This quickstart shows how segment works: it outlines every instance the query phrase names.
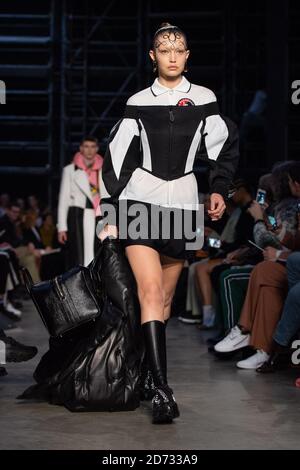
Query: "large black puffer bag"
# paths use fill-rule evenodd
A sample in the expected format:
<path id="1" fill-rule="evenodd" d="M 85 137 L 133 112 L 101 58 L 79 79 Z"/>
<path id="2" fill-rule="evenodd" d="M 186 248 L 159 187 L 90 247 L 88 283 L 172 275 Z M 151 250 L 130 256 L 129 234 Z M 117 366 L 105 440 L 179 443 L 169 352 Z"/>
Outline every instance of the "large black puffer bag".
<path id="1" fill-rule="evenodd" d="M 88 324 L 61 338 L 51 338 L 49 351 L 42 358 L 34 374 L 37 384 L 26 390 L 19 398 L 43 397 L 51 403 L 65 406 L 72 411 L 110 411 L 133 410 L 139 406 L 139 381 L 141 362 L 144 351 L 144 347 L 142 339 L 140 319 L 140 308 L 137 295 L 136 282 L 123 248 L 119 239 L 112 239 L 106 238 L 103 243 L 102 255 L 98 266 L 103 298 L 102 312 L 93 324 Z"/>

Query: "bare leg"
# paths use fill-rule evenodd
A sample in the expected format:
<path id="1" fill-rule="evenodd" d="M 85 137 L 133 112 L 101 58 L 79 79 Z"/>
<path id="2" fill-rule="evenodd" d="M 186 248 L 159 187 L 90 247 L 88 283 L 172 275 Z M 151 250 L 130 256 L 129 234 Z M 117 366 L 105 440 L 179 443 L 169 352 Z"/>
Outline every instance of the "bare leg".
<path id="1" fill-rule="evenodd" d="M 153 249 L 149 247 L 138 245 L 132 245 L 126 248 L 126 253 L 137 282 L 138 288 L 138 294 L 141 307 L 142 322 L 156 319 L 162 321 L 170 317 L 172 299 L 174 295 L 177 283 L 184 264 L 184 260 L 176 259 L 159 254 Z"/>
<path id="2" fill-rule="evenodd" d="M 184 264 L 184 260 L 175 259 L 161 255 L 162 268 L 163 272 L 163 288 L 165 293 L 164 312 L 164 320 L 166 320 L 170 317 L 172 300 L 175 292 L 178 280 L 182 270 Z"/>
<path id="3" fill-rule="evenodd" d="M 210 275 L 214 267 L 220 264 L 224 260 L 220 259 L 215 259 L 213 260 L 209 260 L 205 263 L 199 263 L 196 267 L 196 272 L 197 280 L 202 297 L 203 305 L 212 305 L 212 285 Z"/>
<path id="4" fill-rule="evenodd" d="M 139 245 L 132 245 L 125 248 L 127 257 L 131 267 L 137 283 L 138 296 L 141 309 L 141 322 L 142 324 L 148 321 L 155 320 L 164 321 L 164 307 L 165 297 L 163 287 L 163 273 L 159 253 L 150 247 Z"/>

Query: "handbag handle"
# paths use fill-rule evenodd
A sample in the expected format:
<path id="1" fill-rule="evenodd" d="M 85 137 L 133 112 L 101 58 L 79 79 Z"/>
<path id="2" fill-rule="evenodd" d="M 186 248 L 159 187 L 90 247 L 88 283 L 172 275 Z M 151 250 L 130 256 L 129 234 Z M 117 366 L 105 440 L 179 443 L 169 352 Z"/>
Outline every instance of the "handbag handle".
<path id="1" fill-rule="evenodd" d="M 100 259 L 102 262 L 101 258 L 102 250 L 104 249 L 104 245 L 107 243 L 106 240 L 111 240 L 110 236 L 108 236 L 102 241 L 100 246 L 96 253 L 96 254 L 92 261 L 89 263 L 88 267 L 93 273 L 95 269 L 96 268 L 98 267 L 98 272 L 101 265 L 99 266 L 97 266 Z M 120 240 L 117 238 L 113 237 L 112 240 Z"/>

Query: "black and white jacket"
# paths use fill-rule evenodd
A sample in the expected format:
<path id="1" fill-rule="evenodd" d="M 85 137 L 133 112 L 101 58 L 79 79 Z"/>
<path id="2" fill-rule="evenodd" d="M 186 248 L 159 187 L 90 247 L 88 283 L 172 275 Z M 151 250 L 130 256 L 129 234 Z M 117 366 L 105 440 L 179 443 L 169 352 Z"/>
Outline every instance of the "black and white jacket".
<path id="1" fill-rule="evenodd" d="M 210 193 L 218 193 L 226 197 L 228 192 L 228 187 L 235 173 L 239 156 L 237 127 L 230 119 L 220 114 L 215 94 L 208 88 L 192 84 L 184 76 L 178 86 L 171 89 L 160 84 L 158 79 L 149 87 L 131 96 L 127 102 L 124 114 L 111 131 L 102 169 L 103 187 L 101 203 L 111 203 L 117 206 L 119 200 L 124 199 L 151 203 L 166 207 L 199 209 L 198 185 L 193 171 L 194 159 L 200 157 L 211 165 L 210 178 Z M 97 228 L 97 234 L 103 228 L 100 221 Z"/>

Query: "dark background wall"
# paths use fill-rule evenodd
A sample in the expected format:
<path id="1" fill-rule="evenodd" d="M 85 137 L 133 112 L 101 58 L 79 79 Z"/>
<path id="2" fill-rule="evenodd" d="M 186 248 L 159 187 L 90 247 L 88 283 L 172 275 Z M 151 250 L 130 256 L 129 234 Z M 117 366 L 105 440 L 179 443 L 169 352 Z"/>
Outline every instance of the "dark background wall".
<path id="1" fill-rule="evenodd" d="M 260 175 L 269 171 L 275 161 L 299 158 L 299 141 L 300 107 L 291 103 L 292 81 L 299 79 L 300 6 L 298 1 L 245 1 L 238 3 L 231 0 L 190 3 L 167 1 L 135 0 L 130 2 L 106 0 L 99 2 L 62 0 L 24 1 L 11 0 L 0 4 L 0 80 L 5 80 L 7 91 L 7 104 L 0 107 L 0 192 L 7 191 L 16 195 L 25 195 L 34 192 L 55 205 L 62 166 L 70 161 L 83 134 L 93 134 L 99 138 L 103 154 L 109 130 L 121 116 L 125 102 L 130 95 L 150 84 L 154 78 L 148 53 L 153 33 L 162 21 L 167 21 L 176 24 L 186 31 L 191 51 L 187 79 L 210 88 L 216 93 L 222 112 L 232 118 L 242 128 L 246 112 L 258 90 L 265 91 L 267 98 L 265 110 L 254 123 L 242 143 L 239 173 L 255 183 Z"/>

